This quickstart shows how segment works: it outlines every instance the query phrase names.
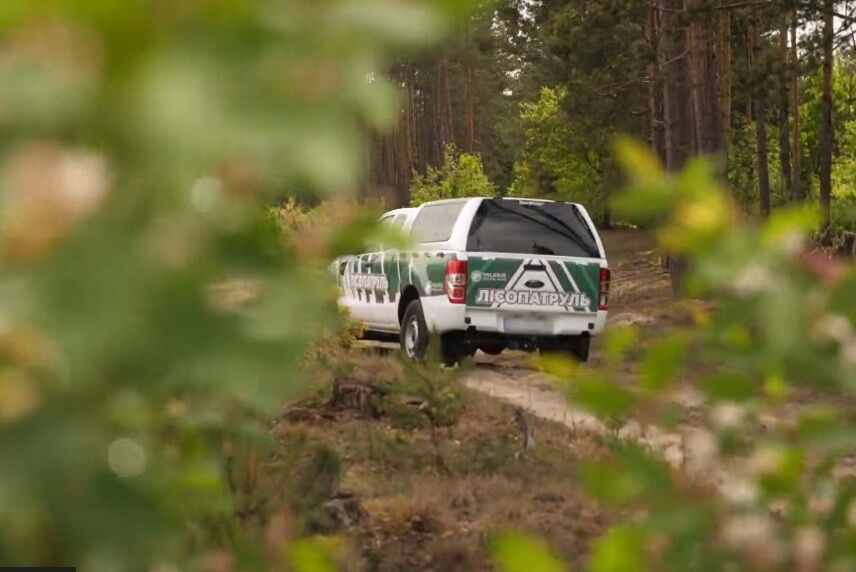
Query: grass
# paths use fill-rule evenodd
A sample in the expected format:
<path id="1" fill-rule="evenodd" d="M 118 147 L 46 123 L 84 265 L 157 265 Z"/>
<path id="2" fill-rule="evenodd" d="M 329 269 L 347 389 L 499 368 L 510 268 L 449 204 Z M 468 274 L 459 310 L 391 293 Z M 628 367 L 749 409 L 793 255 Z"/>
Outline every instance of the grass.
<path id="1" fill-rule="evenodd" d="M 575 477 L 580 461 L 604 457 L 608 450 L 600 437 L 534 418 L 527 419 L 537 437 L 535 449 L 523 450 L 523 436 L 515 421 L 515 409 L 489 397 L 460 387 L 449 373 L 432 370 L 416 375 L 394 357 L 353 350 L 337 354 L 338 367 L 316 372 L 319 385 L 329 385 L 334 369 L 356 384 L 364 383 L 381 389 L 372 397 L 377 405 L 369 411 L 345 406 L 331 408 L 329 393 L 321 390 L 312 398 L 291 405 L 273 431 L 279 444 L 267 472 L 289 476 L 287 490 L 270 491 L 267 514 L 286 513 L 301 532 L 342 535 L 350 545 L 349 568 L 364 570 L 479 570 L 489 566 L 487 540 L 494 531 L 510 528 L 530 532 L 544 538 L 556 554 L 574 566 L 584 561 L 592 541 L 603 532 L 611 516 L 582 494 Z M 337 508 L 337 496 L 355 499 L 359 516 L 349 523 L 328 514 Z M 427 376 L 432 386 L 419 388 L 420 378 Z M 268 483 L 275 487 L 286 480 L 273 479 Z"/>

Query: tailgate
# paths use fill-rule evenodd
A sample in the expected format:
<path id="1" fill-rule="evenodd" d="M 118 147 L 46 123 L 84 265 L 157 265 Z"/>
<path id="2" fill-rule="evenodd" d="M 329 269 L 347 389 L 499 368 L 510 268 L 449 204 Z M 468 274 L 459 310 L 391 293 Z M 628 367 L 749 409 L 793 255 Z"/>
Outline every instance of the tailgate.
<path id="1" fill-rule="evenodd" d="M 573 260 L 510 254 L 492 256 L 482 255 L 468 257 L 469 276 L 466 306 L 473 308 L 507 309 L 516 311 L 596 313 L 599 294 L 600 259 Z"/>

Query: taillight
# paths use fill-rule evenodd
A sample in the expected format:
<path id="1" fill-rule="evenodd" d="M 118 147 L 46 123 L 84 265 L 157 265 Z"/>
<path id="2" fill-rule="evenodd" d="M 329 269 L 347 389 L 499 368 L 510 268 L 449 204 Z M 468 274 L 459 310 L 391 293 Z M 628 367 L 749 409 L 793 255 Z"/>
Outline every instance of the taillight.
<path id="1" fill-rule="evenodd" d="M 445 291 L 449 301 L 454 304 L 464 304 L 466 300 L 468 265 L 467 261 L 463 260 L 449 260 L 446 265 L 445 282 Z"/>
<path id="2" fill-rule="evenodd" d="M 611 276 L 611 271 L 607 268 L 600 268 L 600 281 L 599 304 L 599 310 L 608 310 L 608 297 L 610 288 Z"/>

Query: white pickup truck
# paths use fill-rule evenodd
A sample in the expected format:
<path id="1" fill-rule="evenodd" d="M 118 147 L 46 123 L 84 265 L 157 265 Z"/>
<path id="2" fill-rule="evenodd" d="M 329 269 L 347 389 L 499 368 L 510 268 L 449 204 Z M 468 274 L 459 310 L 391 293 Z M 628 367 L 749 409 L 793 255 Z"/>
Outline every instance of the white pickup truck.
<path id="1" fill-rule="evenodd" d="M 431 202 L 418 207 L 387 212 L 380 222 L 394 225 L 409 234 L 414 245 L 405 250 L 384 249 L 336 259 L 333 266 L 342 293 L 339 302 L 372 333 L 397 336 L 405 353 L 412 358 L 424 358 L 433 333 L 440 341 L 443 361 L 455 362 L 480 350 L 495 355 L 506 349 L 565 351 L 582 361 L 588 360 L 590 337 L 601 333 L 606 321 L 610 274 L 602 242 L 585 208 L 577 204 L 530 199 L 504 198 L 469 198 Z"/>

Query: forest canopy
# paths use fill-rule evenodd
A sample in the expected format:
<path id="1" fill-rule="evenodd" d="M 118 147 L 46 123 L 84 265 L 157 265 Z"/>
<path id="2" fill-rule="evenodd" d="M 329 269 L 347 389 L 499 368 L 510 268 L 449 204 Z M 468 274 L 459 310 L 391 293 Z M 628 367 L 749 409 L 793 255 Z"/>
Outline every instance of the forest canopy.
<path id="1" fill-rule="evenodd" d="M 404 94 L 398 125 L 392 134 L 377 138 L 368 193 L 380 194 L 390 205 L 410 203 L 411 181 L 443 166 L 447 144 L 480 157 L 487 177 L 500 193 L 584 202 L 603 225 L 613 223 L 607 199 L 623 182 L 612 157 L 612 144 L 619 134 L 644 139 L 670 171 L 679 170 L 692 155 L 712 156 L 740 206 L 750 215 L 763 217 L 778 206 L 803 200 L 821 206 L 823 218 L 838 229 L 854 229 L 854 145 L 856 49 L 856 3 L 818 0 L 776 0 L 736 3 L 726 0 L 595 0 L 583 3 L 566 0 L 521 0 L 482 4 L 481 10 L 440 50 L 427 58 L 401 60 L 388 73 Z"/>

